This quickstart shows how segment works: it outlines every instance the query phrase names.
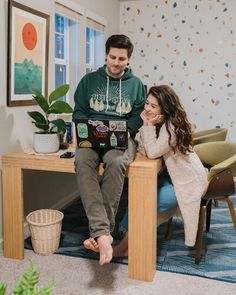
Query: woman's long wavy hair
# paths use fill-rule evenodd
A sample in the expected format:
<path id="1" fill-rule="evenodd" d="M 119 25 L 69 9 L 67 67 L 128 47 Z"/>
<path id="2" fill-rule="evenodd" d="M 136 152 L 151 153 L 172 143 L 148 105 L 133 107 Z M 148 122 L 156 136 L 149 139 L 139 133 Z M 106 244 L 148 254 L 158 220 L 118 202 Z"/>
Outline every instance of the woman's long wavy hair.
<path id="1" fill-rule="evenodd" d="M 161 85 L 159 86 L 154 86 L 149 89 L 148 95 L 150 94 L 156 98 L 160 107 L 162 115 L 164 115 L 164 123 L 166 127 L 169 137 L 168 143 L 171 147 L 175 153 L 176 147 L 182 154 L 186 154 L 188 152 L 192 152 L 192 136 L 191 125 L 187 118 L 187 114 L 181 104 L 179 98 L 172 88 L 166 85 Z M 176 146 L 171 146 L 171 141 L 170 122 L 174 127 L 174 131 L 176 135 Z M 160 132 L 157 130 L 158 134 Z"/>

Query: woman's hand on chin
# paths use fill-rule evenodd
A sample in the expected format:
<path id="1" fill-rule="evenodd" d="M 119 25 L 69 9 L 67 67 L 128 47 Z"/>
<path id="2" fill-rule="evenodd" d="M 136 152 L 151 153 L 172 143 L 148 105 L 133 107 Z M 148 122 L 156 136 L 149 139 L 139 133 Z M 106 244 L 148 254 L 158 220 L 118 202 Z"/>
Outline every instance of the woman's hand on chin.
<path id="1" fill-rule="evenodd" d="M 162 124 L 164 121 L 164 116 L 162 115 L 157 115 L 153 118 L 150 118 L 148 121 L 148 126 L 154 126 L 160 124 Z"/>
<path id="2" fill-rule="evenodd" d="M 140 114 L 141 119 L 142 117 L 143 122 L 143 126 L 147 126 L 148 124 L 148 120 L 147 115 L 145 110 L 141 112 L 143 113 Z"/>

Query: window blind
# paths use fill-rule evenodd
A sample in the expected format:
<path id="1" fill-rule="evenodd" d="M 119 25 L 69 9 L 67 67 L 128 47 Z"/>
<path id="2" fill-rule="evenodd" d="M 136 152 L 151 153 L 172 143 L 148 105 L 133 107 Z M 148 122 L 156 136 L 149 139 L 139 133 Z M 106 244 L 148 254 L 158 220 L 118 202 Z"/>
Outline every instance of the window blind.
<path id="1" fill-rule="evenodd" d="M 77 11 L 75 11 L 75 10 L 64 5 L 60 3 L 56 2 L 55 5 L 56 12 L 65 16 L 71 19 L 77 20 L 81 20 L 82 18 L 82 14 Z"/>
<path id="2" fill-rule="evenodd" d="M 105 25 L 100 23 L 99 22 L 94 20 L 89 17 L 88 16 L 86 21 L 87 27 L 94 29 L 96 31 L 104 32 L 105 30 Z"/>

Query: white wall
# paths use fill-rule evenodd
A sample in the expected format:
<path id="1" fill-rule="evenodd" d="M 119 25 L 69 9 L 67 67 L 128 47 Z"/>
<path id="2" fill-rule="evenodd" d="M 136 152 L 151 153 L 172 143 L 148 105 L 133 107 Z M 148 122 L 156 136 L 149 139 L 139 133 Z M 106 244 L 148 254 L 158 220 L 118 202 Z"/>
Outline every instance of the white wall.
<path id="1" fill-rule="evenodd" d="M 0 0 L 0 39 L 3 45 L 0 48 L 0 87 L 1 91 L 0 100 L 0 157 L 4 154 L 22 149 L 32 144 L 33 126 L 27 114 L 27 111 L 35 110 L 35 106 L 21 107 L 7 107 L 6 104 L 7 99 L 6 94 L 6 89 L 7 77 L 6 73 L 7 65 L 7 0 Z M 66 195 L 76 193 L 76 185 L 75 176 L 61 173 L 45 173 L 33 171 L 25 173 L 25 212 L 43 206 L 47 207 L 52 206 Z M 118 0 L 70 0 L 70 2 L 76 1 L 83 8 L 107 20 L 106 37 L 119 31 L 119 4 Z M 54 0 L 21 0 L 20 3 L 41 11 L 50 15 L 50 35 L 49 58 L 49 91 L 54 88 L 54 37 L 53 33 L 54 9 Z M 0 176 L 0 242 L 2 237 L 2 182 Z M 2 170 L 2 164 L 0 160 L 0 175 Z"/>
<path id="2" fill-rule="evenodd" d="M 74 0 L 82 6 L 87 10 L 91 11 L 100 16 L 105 18 L 107 21 L 108 25 L 105 32 L 106 36 L 107 37 L 113 34 L 119 33 L 119 25 L 120 15 L 119 11 L 120 7 L 119 2 L 118 0 Z"/>
<path id="3" fill-rule="evenodd" d="M 236 0 L 212 1 L 191 0 L 181 1 L 162 1 L 146 0 L 144 1 L 129 1 L 121 2 L 120 14 L 121 18 L 120 31 L 126 34 L 134 41 L 136 49 L 131 65 L 135 73 L 142 78 L 143 82 L 149 87 L 155 84 L 165 84 L 172 85 L 185 105 L 191 121 L 197 125 L 197 129 L 209 129 L 218 126 L 228 128 L 228 140 L 236 141 L 236 57 L 236 20 L 235 16 L 236 6 Z"/>

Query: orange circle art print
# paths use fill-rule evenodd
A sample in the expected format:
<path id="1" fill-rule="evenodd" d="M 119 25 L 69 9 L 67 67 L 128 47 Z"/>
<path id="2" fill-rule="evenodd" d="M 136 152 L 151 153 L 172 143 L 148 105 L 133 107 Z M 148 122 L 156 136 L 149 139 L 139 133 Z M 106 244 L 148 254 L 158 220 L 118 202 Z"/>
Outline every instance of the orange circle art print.
<path id="1" fill-rule="evenodd" d="M 31 23 L 26 23 L 23 28 L 22 33 L 22 37 L 24 45 L 28 50 L 33 50 L 35 47 L 37 43 L 37 32 L 34 25 Z"/>

